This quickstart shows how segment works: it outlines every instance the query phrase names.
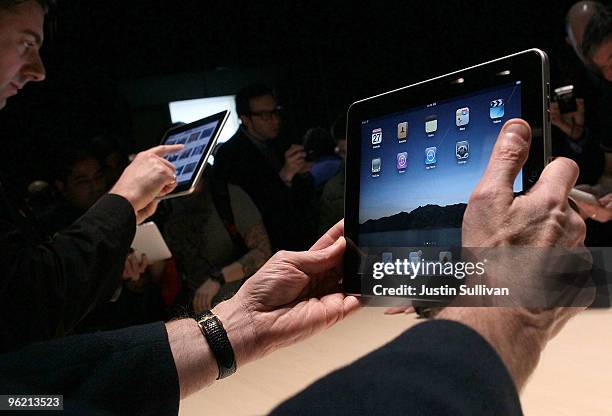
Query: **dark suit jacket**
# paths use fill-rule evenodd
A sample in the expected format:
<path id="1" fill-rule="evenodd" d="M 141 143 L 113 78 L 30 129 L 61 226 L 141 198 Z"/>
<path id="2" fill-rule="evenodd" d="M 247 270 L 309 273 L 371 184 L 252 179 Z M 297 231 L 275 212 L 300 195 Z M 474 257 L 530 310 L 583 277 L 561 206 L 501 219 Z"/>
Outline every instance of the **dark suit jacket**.
<path id="1" fill-rule="evenodd" d="M 64 395 L 64 413 L 79 415 L 123 414 L 128 415 L 177 415 L 180 394 L 177 373 L 164 324 L 159 322 L 119 330 L 67 337 L 43 343 L 39 343 L 0 356 L 0 394 L 24 395 L 29 394 Z"/>
<path id="2" fill-rule="evenodd" d="M 275 409 L 272 415 L 413 415 L 442 416 L 457 415 L 474 416 L 478 415 L 507 416 L 522 414 L 517 392 L 509 373 L 495 351 L 478 333 L 467 327 L 451 321 L 430 321 L 410 329 L 388 344 L 362 358 L 354 363 L 321 379 Z"/>
<path id="3" fill-rule="evenodd" d="M 25 206 L 7 188 L 7 182 L 4 178 L 0 184 L 0 322 L 0 352 L 17 348 L 29 343 L 65 335 L 99 302 L 108 300 L 119 285 L 125 259 L 134 236 L 136 223 L 134 211 L 130 203 L 118 195 L 106 195 L 70 227 L 50 238 L 41 234 Z"/>
<path id="4" fill-rule="evenodd" d="M 472 329 L 452 321 L 430 321 L 408 330 L 393 341 L 352 364 L 321 379 L 274 410 L 274 415 L 466 415 L 522 415 L 517 392 L 508 372 L 492 347 Z M 29 346 L 22 350 L 0 356 L 0 393 L 5 394 L 64 394 L 65 408 L 72 414 L 153 414 L 166 415 L 177 414 L 179 402 L 178 378 L 164 325 L 157 323 L 115 331 L 77 336 Z"/>
<path id="5" fill-rule="evenodd" d="M 284 161 L 278 154 L 275 161 L 278 166 L 273 166 L 245 134 L 241 129 L 232 138 L 221 146 L 215 155 L 214 174 L 214 179 L 231 183 L 240 186 L 251 198 L 261 213 L 265 225 L 268 232 L 273 249 L 303 250 L 309 247 L 316 237 L 317 214 L 316 197 L 311 175 L 296 175 L 292 182 L 292 186 L 288 187 L 278 175 L 279 167 L 283 165 Z"/>

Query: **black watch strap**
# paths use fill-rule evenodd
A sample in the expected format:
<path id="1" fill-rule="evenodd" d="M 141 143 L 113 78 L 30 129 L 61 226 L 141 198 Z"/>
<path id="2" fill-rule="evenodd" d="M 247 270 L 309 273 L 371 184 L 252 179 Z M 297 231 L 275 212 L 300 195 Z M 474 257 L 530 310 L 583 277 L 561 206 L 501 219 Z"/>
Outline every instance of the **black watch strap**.
<path id="1" fill-rule="evenodd" d="M 222 286 L 226 283 L 225 280 L 222 270 L 219 268 L 214 268 L 209 271 L 209 278 L 212 280 L 217 282 Z"/>
<path id="2" fill-rule="evenodd" d="M 236 371 L 236 364 L 234 352 L 226 332 L 219 318 L 209 310 L 205 310 L 193 316 L 199 326 L 201 331 L 217 361 L 219 373 L 217 379 L 222 379 L 231 375 Z"/>

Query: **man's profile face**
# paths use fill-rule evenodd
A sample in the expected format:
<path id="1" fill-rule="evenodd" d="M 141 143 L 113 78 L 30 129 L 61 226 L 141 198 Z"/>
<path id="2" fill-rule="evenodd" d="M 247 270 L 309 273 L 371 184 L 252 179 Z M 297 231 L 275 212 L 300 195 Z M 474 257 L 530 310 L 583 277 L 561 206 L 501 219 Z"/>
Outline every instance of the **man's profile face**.
<path id="1" fill-rule="evenodd" d="M 32 0 L 20 3 L 8 10 L 0 9 L 0 109 L 4 107 L 8 98 L 14 95 L 30 81 L 42 81 L 45 76 L 45 70 L 38 51 L 42 45 L 43 35 L 44 12 L 38 3 Z"/>
<path id="2" fill-rule="evenodd" d="M 257 139 L 262 141 L 274 139 L 279 136 L 280 128 L 280 118 L 278 113 L 277 102 L 273 96 L 267 95 L 265 96 L 257 97 L 250 99 L 250 115 L 240 117 L 248 132 Z"/>
<path id="3" fill-rule="evenodd" d="M 595 66 L 606 80 L 612 82 L 612 38 L 609 38 L 600 45 L 593 54 L 591 60 Z"/>

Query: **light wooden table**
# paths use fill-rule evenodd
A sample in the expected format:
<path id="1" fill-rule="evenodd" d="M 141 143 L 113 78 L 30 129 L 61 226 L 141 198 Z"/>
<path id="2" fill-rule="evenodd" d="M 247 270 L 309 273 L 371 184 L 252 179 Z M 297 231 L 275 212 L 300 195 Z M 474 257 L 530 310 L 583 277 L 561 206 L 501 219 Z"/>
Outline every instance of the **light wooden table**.
<path id="1" fill-rule="evenodd" d="M 302 343 L 276 352 L 239 370 L 236 374 L 183 401 L 180 408 L 180 416 L 201 415 L 223 416 L 262 415 L 324 375 L 355 360 L 389 341 L 418 321 L 411 315 L 384 316 L 382 308 L 363 308 L 353 316 L 330 329 Z M 612 414 L 612 310 L 599 311 L 587 311 L 570 321 L 564 330 L 548 346 L 538 367 L 521 396 L 524 411 L 527 416 L 550 415 L 567 415 L 596 416 Z"/>

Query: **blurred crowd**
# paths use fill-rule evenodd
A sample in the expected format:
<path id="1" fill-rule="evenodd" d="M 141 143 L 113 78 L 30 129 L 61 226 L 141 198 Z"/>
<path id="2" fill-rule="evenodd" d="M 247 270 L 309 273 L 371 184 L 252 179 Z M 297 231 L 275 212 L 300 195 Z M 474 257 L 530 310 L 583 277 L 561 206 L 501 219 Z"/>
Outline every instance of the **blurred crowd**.
<path id="1" fill-rule="evenodd" d="M 207 166 L 198 190 L 190 196 L 163 201 L 152 218 L 162 233 L 173 255 L 171 259 L 151 264 L 145 256 L 127 252 L 122 283 L 111 300 L 100 304 L 80 323 L 77 332 L 115 328 L 162 319 L 167 320 L 187 312 L 207 309 L 228 298 L 278 250 L 306 250 L 321 235 L 344 216 L 344 178 L 347 141 L 345 116 L 340 115 L 330 124 L 323 123 L 304 132 L 302 137 L 285 137 L 281 107 L 272 88 L 264 85 L 249 85 L 236 92 L 236 111 L 242 125 L 232 138 L 214 149 L 214 165 Z M 581 205 L 588 223 L 587 246 L 610 246 L 612 235 L 610 224 L 612 181 L 612 22 L 609 9 L 597 2 L 579 2 L 568 11 L 566 21 L 567 46 L 564 54 L 552 57 L 552 94 L 551 115 L 554 155 L 573 158 L 580 167 L 579 188 L 596 196 L 600 202 L 600 207 Z M 102 134 L 88 139 L 67 140 L 60 153 L 53 155 L 53 168 L 46 177 L 31 183 L 28 188 L 28 203 L 44 233 L 51 236 L 71 225 L 114 185 L 133 156 L 124 153 L 120 144 L 123 138 Z"/>
<path id="2" fill-rule="evenodd" d="M 146 256 L 127 252 L 122 283 L 111 300 L 98 305 L 78 326 L 77 332 L 88 332 L 168 319 L 191 312 L 207 309 L 233 295 L 244 281 L 261 267 L 278 250 L 305 250 L 324 232 L 344 217 L 344 162 L 346 155 L 346 118 L 341 116 L 330 126 L 309 128 L 300 139 L 288 140 L 282 138 L 282 110 L 271 88 L 263 85 L 250 85 L 237 92 L 236 105 L 241 127 L 232 138 L 215 149 L 214 165 L 207 165 L 197 190 L 189 196 L 161 201 L 151 221 L 155 222 L 171 251 L 173 258 L 150 264 Z M 67 140 L 53 158 L 48 176 L 32 182 L 27 189 L 27 202 L 42 232 L 50 237 L 70 226 L 111 189 L 134 156 L 123 153 L 120 143 L 121 138 L 103 134 L 89 139 Z"/>

